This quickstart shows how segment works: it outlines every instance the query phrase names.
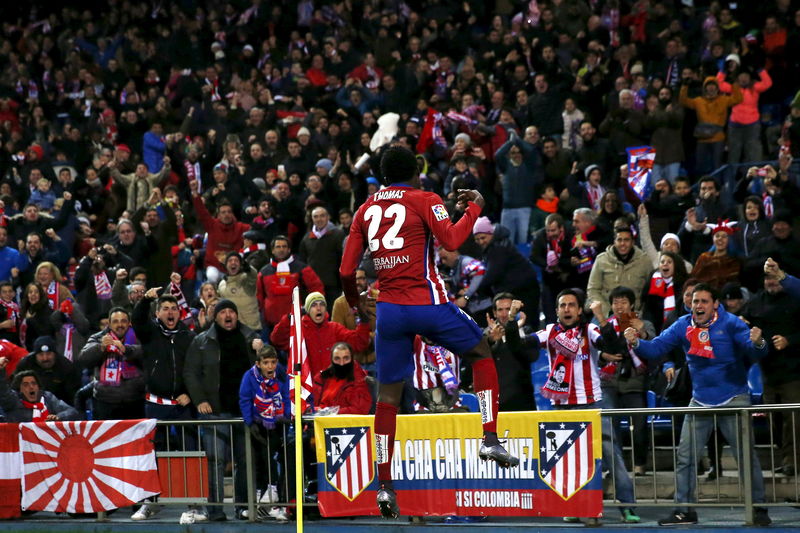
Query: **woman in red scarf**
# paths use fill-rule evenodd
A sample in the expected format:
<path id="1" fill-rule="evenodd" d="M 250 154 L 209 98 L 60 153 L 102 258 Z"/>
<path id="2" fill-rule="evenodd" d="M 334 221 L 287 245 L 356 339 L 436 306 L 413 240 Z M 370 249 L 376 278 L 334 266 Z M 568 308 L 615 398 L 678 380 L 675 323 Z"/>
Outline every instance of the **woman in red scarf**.
<path id="1" fill-rule="evenodd" d="M 670 252 L 660 252 L 659 266 L 652 276 L 649 284 L 645 289 L 644 299 L 645 305 L 645 318 L 654 324 L 657 332 L 660 332 L 667 315 L 676 308 L 676 305 L 682 305 L 680 298 L 683 284 L 688 277 L 683 259 L 677 254 Z"/>

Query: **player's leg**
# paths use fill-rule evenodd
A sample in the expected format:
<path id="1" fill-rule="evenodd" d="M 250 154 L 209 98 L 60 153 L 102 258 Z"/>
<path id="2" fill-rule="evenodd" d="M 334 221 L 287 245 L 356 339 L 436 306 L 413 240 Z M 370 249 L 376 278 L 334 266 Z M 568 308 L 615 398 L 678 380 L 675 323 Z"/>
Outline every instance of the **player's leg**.
<path id="1" fill-rule="evenodd" d="M 382 515 L 387 518 L 395 518 L 400 515 L 396 495 L 392 486 L 391 468 L 396 432 L 396 418 L 401 402 L 405 378 L 413 372 L 413 334 L 406 332 L 407 321 L 404 306 L 378 302 L 375 340 L 378 380 L 378 397 L 374 422 L 379 488 L 377 495 L 377 503 Z"/>
<path id="2" fill-rule="evenodd" d="M 496 367 L 487 341 L 481 330 L 471 318 L 453 304 L 436 306 L 437 318 L 428 322 L 435 325 L 435 329 L 424 334 L 451 351 L 459 354 L 472 366 L 473 384 L 480 408 L 484 437 L 480 453 L 481 458 L 495 460 L 502 466 L 515 466 L 519 461 L 505 450 L 500 443 L 497 436 L 497 418 L 499 406 L 499 385 Z"/>

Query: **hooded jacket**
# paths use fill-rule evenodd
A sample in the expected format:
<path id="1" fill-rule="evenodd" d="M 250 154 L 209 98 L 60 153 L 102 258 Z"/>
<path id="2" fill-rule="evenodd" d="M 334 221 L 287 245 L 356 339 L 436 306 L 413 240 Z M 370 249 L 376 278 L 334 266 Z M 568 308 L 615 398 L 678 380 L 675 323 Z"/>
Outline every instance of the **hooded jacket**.
<path id="1" fill-rule="evenodd" d="M 688 85 L 682 85 L 679 96 L 680 104 L 696 112 L 698 124 L 705 123 L 717 125 L 724 129 L 727 118 L 728 109 L 742 102 L 743 96 L 739 84 L 731 84 L 731 95 L 721 93 L 711 100 L 703 96 L 688 98 Z M 697 139 L 701 143 L 712 143 L 724 141 L 726 137 L 723 129 L 708 139 Z M 714 77 L 707 77 L 703 83 L 703 91 L 709 83 L 718 83 Z"/>
<path id="2" fill-rule="evenodd" d="M 371 409 L 372 397 L 366 380 L 367 374 L 357 362 L 353 360 L 353 371 L 354 377 L 353 381 L 337 378 L 330 367 L 314 376 L 313 393 L 315 408 L 339 406 L 338 414 L 363 415 L 369 414 Z"/>

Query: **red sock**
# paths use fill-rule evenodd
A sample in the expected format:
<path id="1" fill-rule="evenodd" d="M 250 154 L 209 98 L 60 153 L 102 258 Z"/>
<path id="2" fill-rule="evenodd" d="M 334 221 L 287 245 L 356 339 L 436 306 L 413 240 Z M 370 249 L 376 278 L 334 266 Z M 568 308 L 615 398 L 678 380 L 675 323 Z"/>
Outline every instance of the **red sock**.
<path id="1" fill-rule="evenodd" d="M 378 465 L 378 478 L 380 482 L 392 480 L 391 471 L 392 457 L 396 431 L 396 418 L 398 411 L 398 407 L 389 404 L 377 402 L 374 425 L 375 432 L 376 458 Z"/>
<path id="2" fill-rule="evenodd" d="M 482 358 L 472 365 L 474 389 L 478 398 L 484 432 L 489 432 L 496 433 L 497 416 L 499 407 L 498 380 L 495 364 L 493 358 Z"/>

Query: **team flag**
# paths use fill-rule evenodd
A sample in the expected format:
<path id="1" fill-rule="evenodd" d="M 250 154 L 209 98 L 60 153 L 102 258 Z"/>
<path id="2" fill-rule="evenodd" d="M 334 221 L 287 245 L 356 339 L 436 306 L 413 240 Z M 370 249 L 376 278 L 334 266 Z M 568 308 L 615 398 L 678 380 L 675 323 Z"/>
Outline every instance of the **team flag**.
<path id="1" fill-rule="evenodd" d="M 290 322 L 290 338 L 289 371 L 290 378 L 296 374 L 297 364 L 301 369 L 301 385 L 302 389 L 301 393 L 302 403 L 300 411 L 301 414 L 305 412 L 312 392 L 313 385 L 306 345 L 303 338 L 302 325 L 300 310 L 300 304 L 299 287 L 293 288 L 293 295 L 292 300 L 293 304 Z M 289 380 L 292 415 L 295 416 L 295 404 L 294 379 Z"/>
<path id="2" fill-rule="evenodd" d="M 124 507 L 160 493 L 160 485 L 153 442 L 156 420 L 142 420 L 24 423 L 19 425 L 19 449 L 22 456 L 22 494 L 21 505 L 24 510 L 79 513 L 91 513 Z"/>
<path id="3" fill-rule="evenodd" d="M 0 492 L 3 496 L 0 500 L 0 519 L 16 518 L 21 516 L 20 499 L 21 495 L 20 482 L 20 467 L 21 457 L 19 453 L 19 432 L 17 424 L 7 423 L 0 423 Z"/>
<path id="4" fill-rule="evenodd" d="M 642 202 L 650 195 L 650 177 L 652 173 L 656 152 L 652 146 L 627 147 L 628 161 L 628 182 L 630 187 Z"/>

